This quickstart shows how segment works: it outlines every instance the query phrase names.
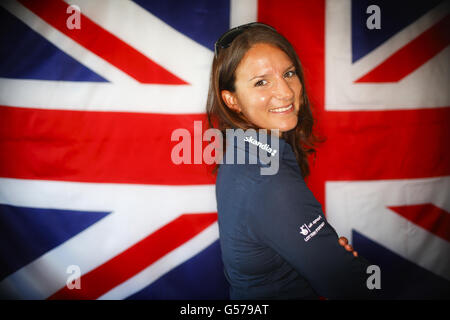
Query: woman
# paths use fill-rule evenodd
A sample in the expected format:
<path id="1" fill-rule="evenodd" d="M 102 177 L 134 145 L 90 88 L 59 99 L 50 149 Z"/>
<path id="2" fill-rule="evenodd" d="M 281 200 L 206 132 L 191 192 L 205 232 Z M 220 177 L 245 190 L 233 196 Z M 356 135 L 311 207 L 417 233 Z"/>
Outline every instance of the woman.
<path id="1" fill-rule="evenodd" d="M 244 145 L 228 139 L 224 154 L 234 151 L 240 151 L 255 161 L 251 164 L 246 163 L 237 165 L 233 156 L 218 166 L 216 190 L 220 241 L 225 274 L 230 286 L 230 298 L 235 299 L 278 299 L 357 298 L 367 297 L 366 278 L 367 261 L 357 255 L 345 239 L 339 239 L 334 229 L 327 223 L 320 205 L 305 184 L 304 179 L 309 173 L 307 156 L 315 151 L 312 147 L 317 140 L 313 134 L 313 118 L 305 88 L 301 64 L 291 44 L 272 27 L 259 23 L 251 23 L 233 29 L 224 34 L 216 43 L 208 96 L 207 113 L 210 126 L 217 120 L 218 127 L 225 136 L 225 131 L 254 129 L 256 133 L 250 140 L 246 135 Z M 259 169 L 267 165 L 261 157 L 262 146 L 267 152 L 266 141 L 276 151 L 266 155 L 273 161 L 279 161 L 276 174 L 263 175 Z M 251 148 L 251 144 L 260 146 L 257 153 Z M 269 134 L 259 129 L 268 129 Z M 339 246 L 345 246 L 347 251 Z"/>

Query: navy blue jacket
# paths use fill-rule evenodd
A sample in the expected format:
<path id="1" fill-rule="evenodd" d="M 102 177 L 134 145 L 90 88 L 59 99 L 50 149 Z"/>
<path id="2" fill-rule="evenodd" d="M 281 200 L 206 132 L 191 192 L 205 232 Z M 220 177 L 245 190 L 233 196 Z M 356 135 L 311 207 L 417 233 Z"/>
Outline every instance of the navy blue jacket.
<path id="1" fill-rule="evenodd" d="M 225 158 L 219 168 L 216 183 L 216 193 L 220 242 L 225 275 L 230 285 L 230 299 L 316 299 L 320 296 L 331 299 L 370 298 L 372 293 L 366 286 L 368 261 L 361 257 L 355 257 L 338 244 L 338 236 L 332 226 L 327 222 L 320 205 L 306 185 L 291 147 L 285 140 L 257 130 L 256 135 L 250 133 L 252 143 L 234 138 L 234 145 L 227 145 L 226 155 L 234 151 L 234 158 Z M 270 163 L 266 158 L 279 163 L 277 174 L 267 175 L 261 174 L 261 169 L 270 167 Z M 245 164 L 236 164 L 238 153 L 245 154 Z M 278 149 L 270 146 L 276 145 L 272 139 L 278 139 Z M 258 142 L 270 142 L 259 146 L 254 146 Z M 233 139 L 227 139 L 229 144 Z"/>

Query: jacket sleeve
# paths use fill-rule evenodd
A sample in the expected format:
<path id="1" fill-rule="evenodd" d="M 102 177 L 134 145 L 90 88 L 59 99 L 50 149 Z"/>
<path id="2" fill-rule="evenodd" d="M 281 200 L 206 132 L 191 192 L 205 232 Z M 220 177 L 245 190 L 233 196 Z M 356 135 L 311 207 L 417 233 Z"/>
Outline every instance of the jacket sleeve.
<path id="1" fill-rule="evenodd" d="M 369 275 L 365 272 L 370 263 L 362 257 L 354 257 L 352 253 L 345 250 L 338 242 L 338 236 L 335 230 L 325 219 L 321 206 L 306 185 L 301 176 L 279 172 L 278 174 L 261 183 L 254 189 L 256 193 L 251 208 L 248 227 L 257 239 L 274 250 L 296 269 L 299 274 L 307 279 L 317 294 L 329 299 L 367 299 L 374 298 L 374 293 L 366 287 L 366 282 Z"/>

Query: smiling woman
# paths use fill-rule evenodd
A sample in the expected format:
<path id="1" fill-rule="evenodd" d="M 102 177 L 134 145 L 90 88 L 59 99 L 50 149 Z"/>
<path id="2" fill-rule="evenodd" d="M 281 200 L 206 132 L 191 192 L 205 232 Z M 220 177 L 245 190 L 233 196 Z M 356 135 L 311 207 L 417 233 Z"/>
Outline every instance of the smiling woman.
<path id="1" fill-rule="evenodd" d="M 304 177 L 309 176 L 309 168 L 307 157 L 315 152 L 314 145 L 321 141 L 313 133 L 314 120 L 305 87 L 302 67 L 299 59 L 291 44 L 272 27 L 261 23 L 253 23 L 235 28 L 226 33 L 216 42 L 215 51 L 211 74 L 207 105 L 207 113 L 209 124 L 213 128 L 213 120 L 218 121 L 218 128 L 224 133 L 227 128 L 256 129 L 262 128 L 271 129 L 278 129 L 281 136 L 291 145 Z"/>
<path id="2" fill-rule="evenodd" d="M 340 239 L 331 225 L 327 222 L 320 205 L 306 185 L 304 179 L 309 173 L 307 158 L 314 151 L 312 147 L 317 140 L 313 134 L 314 121 L 305 88 L 301 65 L 296 53 L 288 41 L 272 27 L 261 23 L 252 23 L 228 31 L 216 43 L 208 97 L 207 112 L 210 125 L 216 120 L 222 134 L 226 130 L 258 132 L 255 137 L 236 135 L 245 142 L 243 146 L 228 140 L 223 152 L 232 153 L 236 147 L 243 150 L 249 157 L 253 156 L 250 145 L 265 146 L 259 148 L 259 155 L 265 152 L 280 164 L 276 174 L 268 175 L 261 174 L 259 169 L 267 164 L 259 158 L 256 164 L 237 164 L 233 161 L 219 164 L 216 182 L 216 193 L 220 242 L 225 275 L 230 285 L 230 298 L 235 299 L 316 299 L 320 297 L 339 299 L 346 298 L 366 298 L 371 296 L 366 284 L 366 271 L 369 264 L 364 258 L 358 256 L 346 239 Z M 271 150 L 275 144 L 277 152 Z"/>
<path id="3" fill-rule="evenodd" d="M 276 128 L 280 130 L 280 133 L 288 131 L 296 127 L 298 120 L 298 114 L 300 106 L 300 96 L 302 89 L 302 85 L 296 73 L 295 67 L 288 56 L 280 49 L 270 44 L 262 43 L 257 43 L 251 47 L 244 56 L 236 70 L 235 93 L 228 90 L 221 90 L 222 97 L 227 106 L 249 119 L 260 128 Z"/>

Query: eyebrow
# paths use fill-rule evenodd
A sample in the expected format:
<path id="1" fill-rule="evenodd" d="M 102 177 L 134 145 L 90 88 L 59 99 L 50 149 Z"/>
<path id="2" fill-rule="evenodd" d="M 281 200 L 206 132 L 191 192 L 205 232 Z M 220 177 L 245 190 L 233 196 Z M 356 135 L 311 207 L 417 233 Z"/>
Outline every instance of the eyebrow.
<path id="1" fill-rule="evenodd" d="M 262 78 L 268 75 L 266 74 L 262 74 L 264 75 L 259 75 L 251 78 L 249 81 L 249 82 L 257 78 Z M 290 69 L 296 66 L 293 64 L 291 65 L 287 68 L 285 70 L 283 73 L 287 72 Z"/>

